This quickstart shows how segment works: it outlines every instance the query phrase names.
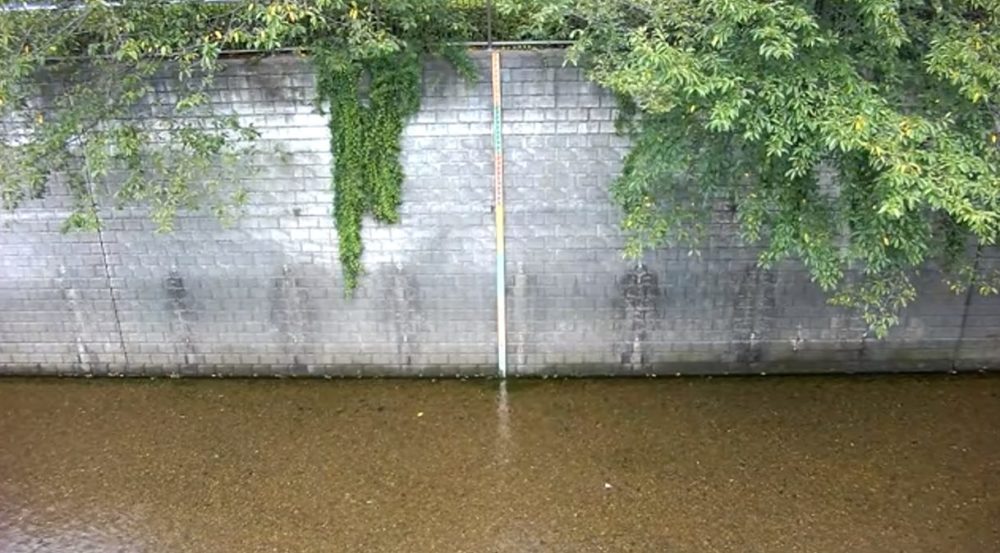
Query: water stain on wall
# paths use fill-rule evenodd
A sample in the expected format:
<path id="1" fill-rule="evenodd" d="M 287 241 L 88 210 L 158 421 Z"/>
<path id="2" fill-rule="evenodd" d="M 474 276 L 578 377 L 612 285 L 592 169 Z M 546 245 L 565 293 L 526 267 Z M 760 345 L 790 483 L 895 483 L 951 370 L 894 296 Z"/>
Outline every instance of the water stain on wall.
<path id="1" fill-rule="evenodd" d="M 184 365 L 190 365 L 192 361 L 191 356 L 196 353 L 193 341 L 192 323 L 197 320 L 197 311 L 192 306 L 188 291 L 183 278 L 177 268 L 172 268 L 165 279 L 163 284 L 167 299 L 167 309 L 171 313 L 173 322 L 170 326 L 177 339 L 175 343 L 183 344 L 184 360 Z"/>
<path id="2" fill-rule="evenodd" d="M 84 336 L 88 326 L 86 322 L 84 313 L 79 304 L 79 293 L 67 277 L 65 266 L 60 265 L 57 283 L 62 297 L 73 318 L 73 325 L 75 337 L 76 363 L 74 369 L 86 373 L 92 373 L 95 355 L 90 350 Z"/>
<path id="3" fill-rule="evenodd" d="M 619 354 L 621 365 L 635 372 L 641 372 L 651 360 L 648 340 L 655 329 L 658 318 L 656 304 L 661 292 L 658 275 L 640 263 L 632 268 L 619 278 L 619 286 L 623 302 L 616 302 L 623 308 L 623 316 L 619 322 L 620 326 L 618 333 L 621 337 L 616 349 Z"/>
<path id="4" fill-rule="evenodd" d="M 308 364 L 303 362 L 299 354 L 305 339 L 306 322 L 304 312 L 308 300 L 306 289 L 294 268 L 287 264 L 282 264 L 280 275 L 272 279 L 271 288 L 269 292 L 269 321 L 272 327 L 282 338 L 282 352 L 290 361 L 293 375 L 310 373 Z"/>
<path id="5" fill-rule="evenodd" d="M 742 365 L 753 365 L 763 360 L 764 345 L 770 336 L 776 307 L 776 275 L 773 270 L 761 268 L 754 262 L 749 262 L 741 272 L 734 274 L 737 280 L 735 302 L 732 323 L 732 332 L 728 357 L 730 362 Z"/>
<path id="6" fill-rule="evenodd" d="M 383 296 L 385 321 L 391 329 L 393 341 L 395 345 L 398 364 L 405 373 L 411 374 L 414 364 L 414 355 L 419 352 L 415 345 L 419 340 L 415 338 L 422 326 L 422 307 L 420 299 L 421 294 L 418 279 L 406 271 L 403 264 L 396 262 L 382 271 L 382 280 L 387 284 L 381 287 L 384 292 Z"/>
<path id="7" fill-rule="evenodd" d="M 523 261 L 517 261 L 515 268 L 512 284 L 509 288 L 510 307 L 508 315 L 508 370 L 512 374 L 520 367 L 525 367 L 528 363 L 526 348 L 528 335 L 527 327 L 530 322 L 535 320 L 536 314 L 535 302 L 530 298 L 529 292 L 533 291 L 537 296 L 537 276 L 529 276 L 525 271 L 525 265 Z M 574 282 L 574 295 L 579 294 Z"/>

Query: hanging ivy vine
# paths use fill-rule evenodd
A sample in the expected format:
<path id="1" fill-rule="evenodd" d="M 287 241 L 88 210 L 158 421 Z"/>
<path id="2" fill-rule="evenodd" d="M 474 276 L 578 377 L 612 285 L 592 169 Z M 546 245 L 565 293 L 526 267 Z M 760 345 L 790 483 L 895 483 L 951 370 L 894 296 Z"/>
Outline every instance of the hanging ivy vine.
<path id="1" fill-rule="evenodd" d="M 421 65 L 417 53 L 405 50 L 381 56 L 365 62 L 346 59 L 335 50 L 319 48 L 312 53 L 317 72 L 318 102 L 328 107 L 331 148 L 334 159 L 332 185 L 334 196 L 334 218 L 339 240 L 339 254 L 347 294 L 354 290 L 363 271 L 361 260 L 363 249 L 361 234 L 363 217 L 368 212 L 380 223 L 394 223 L 398 221 L 402 182 L 404 177 L 400 159 L 401 137 L 406 120 L 419 109 Z"/>

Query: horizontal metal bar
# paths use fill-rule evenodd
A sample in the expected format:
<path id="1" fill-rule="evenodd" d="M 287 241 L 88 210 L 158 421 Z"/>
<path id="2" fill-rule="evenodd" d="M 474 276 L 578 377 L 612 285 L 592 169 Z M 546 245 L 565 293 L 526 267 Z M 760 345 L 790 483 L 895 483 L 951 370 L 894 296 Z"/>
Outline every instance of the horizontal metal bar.
<path id="1" fill-rule="evenodd" d="M 534 46 L 570 46 L 574 44 L 574 41 L 568 40 L 516 40 L 512 41 L 507 40 L 503 41 L 492 41 L 492 43 L 485 41 L 469 41 L 450 43 L 448 44 L 472 47 L 490 47 L 488 46 L 503 47 Z"/>
<path id="2" fill-rule="evenodd" d="M 487 48 L 491 46 L 496 47 L 567 47 L 573 45 L 575 41 L 565 40 L 523 40 L 521 41 L 493 41 L 492 44 L 487 41 L 472 41 L 450 42 L 445 44 L 452 46 L 462 46 L 472 48 Z M 287 53 L 307 53 L 311 49 L 307 47 L 288 47 L 269 50 L 245 49 L 224 50 L 220 52 L 220 55 L 245 55 L 264 54 Z"/>
<path id="3" fill-rule="evenodd" d="M 307 47 L 285 47 L 268 50 L 252 49 L 233 49 L 220 51 L 220 57 L 231 56 L 264 55 L 281 54 L 308 53 L 311 49 Z M 574 41 L 555 40 L 551 41 L 539 40 L 528 40 L 524 41 L 494 41 L 491 46 L 500 48 L 509 47 L 532 47 L 541 48 L 545 47 L 564 48 L 572 45 Z M 486 41 L 467 41 L 446 43 L 453 46 L 463 46 L 477 49 L 490 47 L 490 43 Z M 76 55 L 78 56 L 50 56 L 45 59 L 49 61 L 59 61 L 90 58 L 91 56 Z M 104 59 L 109 59 L 113 56 L 103 55 L 97 57 Z"/>

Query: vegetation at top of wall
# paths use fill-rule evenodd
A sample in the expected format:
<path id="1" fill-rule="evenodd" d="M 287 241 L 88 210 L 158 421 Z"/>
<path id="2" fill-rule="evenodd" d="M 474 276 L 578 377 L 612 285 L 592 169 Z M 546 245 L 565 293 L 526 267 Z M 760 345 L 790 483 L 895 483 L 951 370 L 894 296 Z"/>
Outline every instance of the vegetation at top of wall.
<path id="1" fill-rule="evenodd" d="M 759 263 L 767 268 L 788 258 L 798 259 L 836 304 L 859 308 L 874 334 L 882 336 L 897 322 L 900 310 L 915 299 L 914 276 L 928 261 L 937 260 L 956 291 L 971 287 L 984 294 L 997 292 L 997 272 L 980 266 L 982 248 L 995 245 L 1000 231 L 1000 0 L 778 0 L 767 2 L 744 0 L 500 0 L 502 11 L 527 14 L 533 30 L 569 25 L 574 41 L 569 56 L 587 69 L 589 77 L 624 97 L 635 143 L 612 193 L 624 210 L 623 227 L 629 235 L 629 254 L 670 243 L 696 241 L 720 205 L 731 208 L 746 240 L 762 246 Z"/>
<path id="2" fill-rule="evenodd" d="M 800 260 L 835 303 L 859 308 L 875 335 L 884 335 L 915 296 L 913 277 L 927 261 L 938 260 L 956 290 L 996 291 L 997 275 L 982 266 L 981 251 L 996 243 L 1000 221 L 1000 0 L 703 0 L 496 0 L 495 38 L 571 38 L 570 58 L 619 96 L 634 146 L 612 193 L 623 209 L 630 254 L 674 242 L 696 242 L 720 204 L 731 208 L 746 240 L 761 245 L 760 263 L 768 267 L 789 258 Z M 394 220 L 399 200 L 398 131 L 413 104 L 380 104 L 377 85 L 365 97 L 359 82 L 400 79 L 408 96 L 414 57 L 426 52 L 455 53 L 450 41 L 485 38 L 484 2 L 473 0 L 283 0 L 224 3 L 88 0 L 56 3 L 57 10 L 0 13 L 0 117 L 20 129 L 0 142 L 0 196 L 7 207 L 43 193 L 52 176 L 85 175 L 72 186 L 86 196 L 102 178 L 125 182 L 120 201 L 148 201 L 165 225 L 179 206 L 225 204 L 229 191 L 178 172 L 185 157 L 215 168 L 215 159 L 234 159 L 254 131 L 218 117 L 203 117 L 196 126 L 173 128 L 152 127 L 129 117 L 150 95 L 153 76 L 167 74 L 185 85 L 169 112 L 207 111 L 206 95 L 224 49 L 302 47 L 315 50 L 322 98 L 329 106 L 337 161 L 334 186 L 338 194 L 335 212 L 349 289 L 360 272 L 360 216 L 367 211 L 383 221 Z M 57 94 L 41 95 L 39 72 L 57 73 L 65 84 Z M 83 200 L 71 221 L 86 228 L 97 220 L 92 201 Z M 173 144 L 172 156 L 151 164 L 163 144 Z M 378 162 L 369 169 L 357 160 L 374 154 Z"/>
<path id="3" fill-rule="evenodd" d="M 0 198 L 3 208 L 14 208 L 26 200 L 43 196 L 54 181 L 64 180 L 74 194 L 76 207 L 67 220 L 66 229 L 98 229 L 97 190 L 113 189 L 117 205 L 144 204 L 160 230 L 170 231 L 179 209 L 210 208 L 224 220 L 248 198 L 238 184 L 250 166 L 238 163 L 252 155 L 257 132 L 232 117 L 212 113 L 208 94 L 221 67 L 220 56 L 225 50 L 248 49 L 265 52 L 292 47 L 314 53 L 320 83 L 319 100 L 330 105 L 333 148 L 336 152 L 335 209 L 347 290 L 354 289 L 361 269 L 360 219 L 367 209 L 381 222 L 396 222 L 400 196 L 399 136 L 406 119 L 419 107 L 419 55 L 437 53 L 468 70 L 463 51 L 451 42 L 476 37 L 484 15 L 483 3 L 469 0 L 285 0 L 208 3 L 200 1 L 148 0 L 109 3 L 99 0 L 55 1 L 49 9 L 29 10 L 27 5 L 9 4 L 0 14 Z M 363 102 L 358 88 L 360 75 L 370 76 L 370 87 Z"/>

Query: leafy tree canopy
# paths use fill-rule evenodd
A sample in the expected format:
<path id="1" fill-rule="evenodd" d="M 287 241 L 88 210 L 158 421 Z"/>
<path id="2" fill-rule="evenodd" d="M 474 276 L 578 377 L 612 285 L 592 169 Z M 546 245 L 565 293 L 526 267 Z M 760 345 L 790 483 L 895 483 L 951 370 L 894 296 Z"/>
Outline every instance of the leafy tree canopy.
<path id="1" fill-rule="evenodd" d="M 530 15 L 529 33 L 551 33 L 553 28 L 568 29 L 576 41 L 570 55 L 587 69 L 592 78 L 620 95 L 636 141 L 612 193 L 625 211 L 623 225 L 630 236 L 629 253 L 672 242 L 696 240 L 720 203 L 734 210 L 745 240 L 763 245 L 760 262 L 766 267 L 787 258 L 799 258 L 819 286 L 833 294 L 834 303 L 859 307 L 877 335 L 897 322 L 897 312 L 914 298 L 913 274 L 929 260 L 940 260 L 956 288 L 973 285 L 982 293 L 996 292 L 996 274 L 979 269 L 981 247 L 995 245 L 1000 227 L 1000 6 L 997 0 L 504 0 L 504 11 Z"/>
<path id="2" fill-rule="evenodd" d="M 233 183 L 239 181 L 236 160 L 247 155 L 256 132 L 240 125 L 234 117 L 211 113 L 206 92 L 220 68 L 220 55 L 229 50 L 273 51 L 287 47 L 336 53 L 324 57 L 324 66 L 335 72 L 357 63 L 372 63 L 401 52 L 437 52 L 459 59 L 449 42 L 475 36 L 483 11 L 475 3 L 446 0 L 292 0 L 212 2 L 163 0 L 77 1 L 58 0 L 44 5 L 17 1 L 0 8 L 0 190 L 0 204 L 9 209 L 44 194 L 53 179 L 64 179 L 79 199 L 66 228 L 95 228 L 98 224 L 92 184 L 113 178 L 117 184 L 115 197 L 121 205 L 137 201 L 149 206 L 161 230 L 170 230 L 178 209 L 210 206 L 223 218 L 246 197 Z M 148 106 L 158 78 L 172 80 L 168 106 Z"/>

